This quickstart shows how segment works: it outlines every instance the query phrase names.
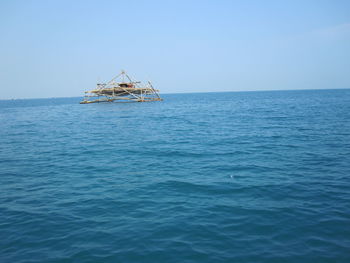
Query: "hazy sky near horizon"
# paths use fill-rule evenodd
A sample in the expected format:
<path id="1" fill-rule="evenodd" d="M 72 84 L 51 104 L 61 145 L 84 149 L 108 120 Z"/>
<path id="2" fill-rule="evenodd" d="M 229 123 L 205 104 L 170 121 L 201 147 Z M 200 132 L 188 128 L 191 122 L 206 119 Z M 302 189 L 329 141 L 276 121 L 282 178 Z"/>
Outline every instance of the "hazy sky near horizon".
<path id="1" fill-rule="evenodd" d="M 350 88 L 350 1 L 333 0 L 285 1 L 148 1 L 29 1 L 2 1 L 0 3 L 0 74 L 1 88 L 0 99 L 82 96 L 84 91 L 95 87 L 96 82 L 107 81 L 124 69 L 138 80 L 151 80 L 156 88 L 165 93 L 188 92 L 300 89 L 319 89 Z"/>

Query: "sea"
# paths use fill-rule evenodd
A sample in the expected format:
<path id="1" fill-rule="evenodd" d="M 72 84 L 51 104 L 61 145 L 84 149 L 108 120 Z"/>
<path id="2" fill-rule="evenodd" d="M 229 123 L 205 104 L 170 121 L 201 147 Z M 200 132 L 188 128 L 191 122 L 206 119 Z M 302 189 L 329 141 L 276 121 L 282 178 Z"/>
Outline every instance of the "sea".
<path id="1" fill-rule="evenodd" d="M 309 262 L 350 262 L 350 89 L 339 90 L 312 90 L 174 94 L 163 94 L 163 102 L 78 104 L 81 98 L 67 98 L 8 100 L 0 101 L 0 263 L 69 262 L 211 262 L 264 262 L 268 263 Z"/>

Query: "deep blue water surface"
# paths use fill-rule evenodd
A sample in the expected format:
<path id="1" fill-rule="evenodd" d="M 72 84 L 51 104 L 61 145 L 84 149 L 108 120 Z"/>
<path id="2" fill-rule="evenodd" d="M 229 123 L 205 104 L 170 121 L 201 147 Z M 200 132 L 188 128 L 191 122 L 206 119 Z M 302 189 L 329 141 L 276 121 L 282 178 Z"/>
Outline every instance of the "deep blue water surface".
<path id="1" fill-rule="evenodd" d="M 164 102 L 78 105 L 79 98 L 0 101 L 0 262 L 240 262 L 343 262 L 350 263 L 350 90 L 215 93 L 164 95 Z"/>

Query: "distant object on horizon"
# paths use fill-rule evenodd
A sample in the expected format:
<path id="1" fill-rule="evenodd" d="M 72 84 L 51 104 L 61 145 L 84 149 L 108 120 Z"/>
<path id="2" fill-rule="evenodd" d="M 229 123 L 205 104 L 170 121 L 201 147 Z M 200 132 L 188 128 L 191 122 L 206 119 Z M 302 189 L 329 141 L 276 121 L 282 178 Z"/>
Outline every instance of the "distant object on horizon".
<path id="1" fill-rule="evenodd" d="M 90 91 L 86 91 L 83 101 L 80 102 L 80 104 L 84 104 L 104 102 L 141 102 L 158 101 L 162 101 L 162 99 L 159 95 L 159 90 L 154 89 L 152 85 L 149 81 L 146 85 L 142 85 L 140 81 L 133 81 L 124 70 L 110 81 L 106 83 L 98 83 L 96 89 Z M 115 81 L 119 78 L 121 81 L 119 82 Z"/>

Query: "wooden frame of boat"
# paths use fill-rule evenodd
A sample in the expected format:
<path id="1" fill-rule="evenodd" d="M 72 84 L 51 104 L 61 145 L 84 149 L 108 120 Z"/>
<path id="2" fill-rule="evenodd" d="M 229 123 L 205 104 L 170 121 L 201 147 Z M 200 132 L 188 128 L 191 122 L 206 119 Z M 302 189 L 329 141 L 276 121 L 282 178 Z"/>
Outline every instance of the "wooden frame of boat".
<path id="1" fill-rule="evenodd" d="M 155 89 L 149 81 L 146 85 L 142 85 L 140 81 L 133 81 L 125 71 L 121 71 L 121 73 L 119 74 L 110 81 L 106 83 L 98 83 L 96 89 L 90 91 L 86 91 L 83 101 L 80 102 L 80 104 L 84 104 L 104 102 L 140 102 L 159 101 L 163 101 L 159 95 L 159 91 Z M 117 79 L 121 79 L 121 81 L 117 83 Z"/>

